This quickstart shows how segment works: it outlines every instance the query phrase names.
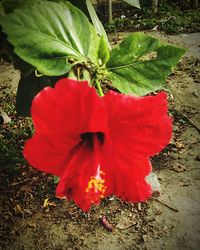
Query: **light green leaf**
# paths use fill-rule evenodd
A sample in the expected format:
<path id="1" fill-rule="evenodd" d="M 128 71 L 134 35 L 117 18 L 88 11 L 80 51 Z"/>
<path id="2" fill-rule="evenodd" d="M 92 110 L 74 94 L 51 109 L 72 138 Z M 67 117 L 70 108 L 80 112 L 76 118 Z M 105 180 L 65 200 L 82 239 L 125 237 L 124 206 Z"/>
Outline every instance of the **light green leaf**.
<path id="1" fill-rule="evenodd" d="M 99 63 L 100 67 L 102 65 L 105 65 L 108 61 L 110 56 L 109 49 L 106 42 L 104 37 L 102 35 L 100 41 L 99 45 L 98 54 L 98 58 L 100 62 Z"/>
<path id="2" fill-rule="evenodd" d="M 60 180 L 60 177 L 56 176 L 54 176 L 54 185 L 58 184 Z"/>
<path id="3" fill-rule="evenodd" d="M 107 78 L 112 81 L 113 86 L 117 88 L 121 92 L 125 94 L 133 94 L 138 96 L 142 96 L 162 88 L 167 76 L 171 73 L 171 69 L 175 66 L 185 52 L 185 49 L 163 44 L 157 39 L 153 38 L 142 33 L 136 33 L 126 38 L 117 48 L 116 48 L 111 51 L 111 55 L 109 60 L 106 66 L 108 69 L 108 74 Z"/>
<path id="4" fill-rule="evenodd" d="M 97 32 L 100 36 L 103 35 L 107 44 L 110 50 L 110 47 L 107 35 L 105 30 L 97 15 L 95 10 L 90 0 L 86 0 L 86 3 L 90 17 L 95 28 Z"/>
<path id="5" fill-rule="evenodd" d="M 91 31 L 90 29 L 91 35 L 91 45 L 89 49 L 88 56 L 88 57 L 91 61 L 92 62 L 96 65 L 98 65 L 98 51 L 99 47 L 100 39 L 99 35 L 97 34 L 95 29 L 91 24 Z"/>
<path id="6" fill-rule="evenodd" d="M 41 3 L 24 9 L 17 9 L 12 13 L 0 18 L 0 23 L 2 26 L 4 31 L 8 36 L 8 41 L 15 46 L 14 52 L 26 62 L 36 67 L 38 71 L 45 75 L 53 76 L 54 75 L 62 75 L 69 72 L 73 65 L 68 62 L 69 59 L 73 59 L 74 64 L 88 60 L 88 54 L 90 49 L 91 43 L 94 38 L 91 32 L 91 25 L 85 15 L 78 9 L 68 2 L 64 3 L 57 3 L 45 1 Z"/>
<path id="7" fill-rule="evenodd" d="M 140 4 L 139 0 L 124 0 L 124 1 L 137 8 L 140 8 Z"/>

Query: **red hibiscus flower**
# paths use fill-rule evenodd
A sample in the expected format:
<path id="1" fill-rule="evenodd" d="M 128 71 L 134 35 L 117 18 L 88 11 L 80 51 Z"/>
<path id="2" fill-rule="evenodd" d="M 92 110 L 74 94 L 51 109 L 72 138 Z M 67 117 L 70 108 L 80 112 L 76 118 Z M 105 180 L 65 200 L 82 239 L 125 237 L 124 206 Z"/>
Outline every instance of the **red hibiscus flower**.
<path id="1" fill-rule="evenodd" d="M 102 198 L 114 194 L 124 200 L 132 202 L 138 202 L 147 200 L 151 195 L 151 186 L 146 182 L 145 177 L 151 172 L 151 165 L 149 161 L 149 157 L 154 155 L 161 151 L 168 143 L 171 137 L 172 130 L 171 121 L 167 113 L 167 106 L 166 95 L 163 91 L 155 96 L 139 97 L 127 96 L 111 91 L 103 97 L 98 96 L 95 89 L 88 86 L 88 82 L 79 82 L 68 79 L 62 79 L 56 84 L 55 88 L 48 87 L 44 89 L 34 98 L 32 106 L 32 116 L 35 129 L 35 135 L 25 143 L 24 156 L 33 167 L 60 177 L 60 181 L 56 190 L 57 197 L 65 197 L 73 200 L 83 211 L 88 211 L 92 203 L 97 205 Z"/>

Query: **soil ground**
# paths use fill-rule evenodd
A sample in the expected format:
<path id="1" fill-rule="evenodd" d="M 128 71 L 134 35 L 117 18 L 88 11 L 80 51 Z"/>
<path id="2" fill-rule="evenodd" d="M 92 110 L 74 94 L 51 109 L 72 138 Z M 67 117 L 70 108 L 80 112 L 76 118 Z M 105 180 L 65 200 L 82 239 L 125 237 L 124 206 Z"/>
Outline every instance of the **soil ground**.
<path id="1" fill-rule="evenodd" d="M 15 162 L 13 168 L 8 171 L 7 166 L 0 166 L 0 249 L 51 250 L 68 249 L 66 250 L 79 249 L 112 250 L 137 249 L 157 250 L 164 249 L 169 250 L 200 249 L 200 136 L 200 43 L 200 33 L 184 34 L 177 36 L 169 36 L 156 32 L 151 32 L 149 34 L 169 43 L 185 46 L 188 50 L 185 56 L 167 80 L 167 90 L 169 94 L 169 108 L 174 120 L 174 134 L 170 144 L 165 150 L 152 159 L 153 167 L 159 178 L 161 186 L 161 193 L 159 197 L 154 197 L 145 203 L 133 204 L 122 202 L 114 197 L 104 200 L 100 206 L 92 208 L 90 212 L 86 214 L 81 211 L 71 202 L 61 201 L 54 198 L 54 190 L 53 177 L 35 170 L 22 161 Z M 10 86 L 15 93 L 17 83 L 19 79 L 19 72 L 15 71 L 11 65 L 1 61 L 0 68 L 1 77 L 0 78 L 1 100 L 8 100 L 14 102 L 12 97 L 6 97 L 6 91 L 10 92 Z M 12 110 L 7 109 L 6 105 L 2 103 L 3 109 L 12 117 L 12 122 L 17 129 L 26 124 L 26 119 L 18 118 Z M 114 229 L 111 233 L 101 223 L 103 215 Z M 116 43 L 127 34 L 119 33 L 111 37 L 112 42 Z M 2 132 L 11 133 L 5 123 L 1 131 L 1 136 L 8 136 Z M 22 146 L 26 138 L 22 137 L 20 142 Z"/>

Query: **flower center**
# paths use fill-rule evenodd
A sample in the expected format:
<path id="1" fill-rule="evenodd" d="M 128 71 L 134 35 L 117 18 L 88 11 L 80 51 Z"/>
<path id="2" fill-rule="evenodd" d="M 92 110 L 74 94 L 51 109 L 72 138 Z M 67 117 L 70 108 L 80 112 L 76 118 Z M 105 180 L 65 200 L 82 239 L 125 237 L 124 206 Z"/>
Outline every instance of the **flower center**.
<path id="1" fill-rule="evenodd" d="M 105 135 L 101 132 L 96 132 L 94 133 L 90 132 L 86 132 L 88 133 L 84 133 L 80 136 L 82 140 L 81 144 L 83 144 L 91 150 L 93 156 L 91 158 L 91 164 L 96 168 L 94 174 L 89 178 L 85 191 L 89 200 L 93 203 L 98 204 L 100 200 L 100 199 L 104 198 L 104 196 L 107 186 L 106 188 L 105 181 L 105 174 L 102 170 L 101 165 L 101 160 L 100 156 L 101 152 L 101 146 L 104 142 L 105 138 Z"/>
<path id="2" fill-rule="evenodd" d="M 93 148 L 94 144 L 94 137 L 96 137 L 99 143 L 102 144 L 104 143 L 104 133 L 100 132 L 85 132 L 87 133 L 82 133 L 80 136 L 82 140 L 83 145 L 84 144 L 86 144 L 91 148 Z"/>

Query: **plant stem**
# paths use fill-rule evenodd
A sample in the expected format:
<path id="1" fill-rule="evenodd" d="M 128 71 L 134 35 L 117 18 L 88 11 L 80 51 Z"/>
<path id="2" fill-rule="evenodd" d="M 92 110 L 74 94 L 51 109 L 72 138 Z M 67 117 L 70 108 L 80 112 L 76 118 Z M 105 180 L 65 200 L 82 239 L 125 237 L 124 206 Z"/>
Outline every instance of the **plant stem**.
<path id="1" fill-rule="evenodd" d="M 99 96 L 102 96 L 100 97 L 104 96 L 104 94 L 101 87 L 100 83 L 97 79 L 96 81 L 96 84 Z"/>

